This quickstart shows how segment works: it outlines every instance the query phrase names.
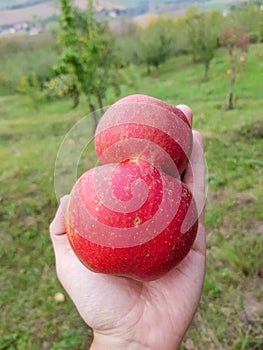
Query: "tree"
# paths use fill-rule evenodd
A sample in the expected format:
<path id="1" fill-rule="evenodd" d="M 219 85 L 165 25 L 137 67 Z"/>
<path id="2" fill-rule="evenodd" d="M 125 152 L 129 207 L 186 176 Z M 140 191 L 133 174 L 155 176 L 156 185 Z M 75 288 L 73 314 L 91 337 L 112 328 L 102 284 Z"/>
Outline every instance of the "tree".
<path id="1" fill-rule="evenodd" d="M 79 94 L 83 92 L 86 97 L 93 116 L 95 130 L 98 120 L 98 116 L 96 112 L 98 108 L 103 109 L 103 100 L 109 85 L 119 89 L 118 80 L 116 76 L 116 59 L 114 51 L 114 41 L 109 29 L 107 22 L 99 21 L 95 19 L 92 0 L 88 0 L 87 11 L 81 12 L 72 6 L 71 0 L 60 0 L 61 7 L 60 28 L 60 41 L 62 48 L 62 53 L 55 70 L 58 75 L 63 74 L 68 74 L 74 77 L 75 87 Z M 75 98 L 75 102 L 79 100 Z"/>
<path id="2" fill-rule="evenodd" d="M 160 64 L 165 62 L 171 55 L 174 43 L 174 22 L 170 19 L 159 18 L 151 20 L 147 27 L 141 28 L 140 35 L 140 57 L 141 61 L 147 65 L 147 70 L 149 74 L 152 66 L 158 68 Z"/>
<path id="3" fill-rule="evenodd" d="M 251 1 L 249 2 L 239 3 L 235 5 L 232 5 L 231 10 L 231 17 L 238 21 L 244 32 L 246 32 L 250 38 L 250 42 L 255 43 L 259 42 L 263 40 L 263 11 L 260 2 Z"/>
<path id="4" fill-rule="evenodd" d="M 220 37 L 220 44 L 226 48 L 229 58 L 230 65 L 229 76 L 229 85 L 228 89 L 227 98 L 226 108 L 229 110 L 234 108 L 234 88 L 238 72 L 238 67 L 240 60 L 240 56 L 237 52 L 244 52 L 248 50 L 249 42 L 249 38 L 247 34 L 246 34 L 238 23 L 234 23 L 226 28 L 222 33 Z"/>
<path id="5" fill-rule="evenodd" d="M 195 9 L 188 9 L 186 16 L 186 25 L 188 29 L 188 37 L 190 45 L 190 49 L 192 53 L 193 57 L 193 61 L 197 63 L 202 63 L 204 66 L 204 80 L 208 80 L 208 73 L 211 61 L 213 58 L 216 50 L 218 46 L 218 41 L 220 34 L 221 29 L 222 17 L 220 13 L 216 11 L 205 12 L 199 12 Z"/>
<path id="6" fill-rule="evenodd" d="M 175 44 L 176 42 L 175 50 L 175 54 L 178 55 L 189 55 L 192 53 L 192 49 L 190 44 L 189 41 L 188 29 L 187 24 L 187 17 L 183 16 L 177 19 L 175 23 Z"/>
<path id="7" fill-rule="evenodd" d="M 139 38 L 140 30 L 137 24 L 131 19 L 123 18 L 118 21 L 114 21 L 111 25 L 111 29 L 114 34 L 116 38 L 116 48 L 118 52 L 119 58 L 119 63 L 120 67 L 126 67 L 134 64 L 139 62 L 139 44 L 140 46 Z"/>
<path id="8" fill-rule="evenodd" d="M 229 57 L 230 69 L 228 70 L 229 82 L 227 96 L 226 109 L 234 109 L 234 91 L 240 66 L 245 60 L 244 54 L 248 49 L 250 43 L 257 43 L 263 39 L 263 13 L 259 2 L 254 1 L 254 2 L 233 5 L 229 14 L 225 20 L 225 28 L 221 34 L 220 39 L 220 45 L 226 48 L 226 51 Z"/>

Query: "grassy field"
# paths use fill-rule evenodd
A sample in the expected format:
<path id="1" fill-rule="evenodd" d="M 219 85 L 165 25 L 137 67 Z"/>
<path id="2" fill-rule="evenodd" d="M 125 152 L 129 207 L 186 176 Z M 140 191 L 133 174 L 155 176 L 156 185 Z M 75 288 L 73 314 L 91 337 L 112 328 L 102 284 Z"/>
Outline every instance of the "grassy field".
<path id="1" fill-rule="evenodd" d="M 212 63 L 209 82 L 202 82 L 202 66 L 192 64 L 189 56 L 172 59 L 149 77 L 144 74 L 144 69 L 139 68 L 133 71 L 137 86 L 122 89 L 122 94 L 143 93 L 157 97 L 173 104 L 188 103 L 194 111 L 194 128 L 200 130 L 204 136 L 208 169 L 208 193 L 206 215 L 207 239 L 207 271 L 204 288 L 198 311 L 180 349 L 262 350 L 263 308 L 262 300 L 263 290 L 263 180 L 262 176 L 263 160 L 263 44 L 250 48 L 236 85 L 237 108 L 229 112 L 222 109 L 225 99 L 228 81 L 227 73 L 228 63 L 224 51 L 220 51 Z M 56 279 L 53 254 L 48 232 L 48 227 L 57 206 L 53 182 L 54 164 L 59 146 L 68 130 L 87 113 L 84 99 L 77 110 L 72 111 L 68 100 L 41 104 L 37 110 L 25 105 L 25 97 L 18 95 L 0 96 L 0 160 L 1 164 L 0 183 L 0 283 L 1 287 L 0 300 L 1 319 L 0 324 L 0 349 L 17 350 L 53 350 L 68 349 L 75 350 L 86 349 L 92 334 L 89 328 L 82 322 L 73 305 Z M 95 160 L 91 154 L 82 161 L 83 168 L 89 168 Z M 58 301 L 55 293 L 62 293 L 66 300 Z M 113 95 L 109 95 L 108 105 L 117 98 Z"/>

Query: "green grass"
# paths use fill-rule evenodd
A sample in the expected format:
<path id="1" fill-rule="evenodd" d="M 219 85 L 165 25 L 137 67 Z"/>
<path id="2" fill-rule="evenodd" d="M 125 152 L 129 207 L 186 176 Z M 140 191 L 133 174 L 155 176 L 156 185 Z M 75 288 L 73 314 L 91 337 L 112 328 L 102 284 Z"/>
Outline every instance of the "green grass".
<path id="1" fill-rule="evenodd" d="M 202 65 L 192 65 L 190 56 L 173 58 L 150 76 L 146 76 L 144 67 L 139 67 L 137 71 L 132 70 L 132 75 L 137 74 L 137 86 L 123 87 L 122 94 L 143 93 L 155 96 L 174 104 L 188 103 L 194 111 L 194 127 L 203 133 L 205 141 L 209 188 L 206 211 L 207 241 L 207 271 L 204 288 L 198 311 L 181 347 L 187 350 L 187 342 L 192 341 L 195 349 L 261 349 L 263 320 L 259 309 L 256 316 L 249 314 L 249 303 L 259 303 L 262 298 L 262 280 L 256 275 L 262 265 L 263 243 L 262 227 L 263 221 L 263 184 L 262 180 L 263 122 L 263 92 L 262 88 L 263 68 L 263 45 L 251 47 L 246 56 L 246 64 L 238 77 L 235 92 L 238 98 L 236 109 L 229 111 L 222 109 L 226 97 L 228 60 L 223 50 L 218 52 L 212 63 L 209 82 L 202 82 Z M 70 101 L 62 101 L 41 104 L 37 110 L 28 107 L 22 95 L 0 96 L 0 160 L 1 164 L 0 185 L 0 283 L 1 287 L 0 300 L 1 315 L 0 332 L 0 349 L 37 349 L 65 349 L 78 350 L 87 348 L 91 332 L 81 320 L 74 307 L 58 282 L 55 274 L 53 253 L 47 229 L 56 209 L 57 204 L 53 183 L 54 164 L 59 146 L 68 130 L 87 113 L 84 99 L 76 111 L 70 110 Z M 79 173 L 96 161 L 92 152 L 86 152 L 81 159 Z M 65 295 L 65 302 L 57 302 L 54 297 L 58 291 Z M 113 103 L 116 98 L 112 93 L 108 97 L 108 104 Z"/>

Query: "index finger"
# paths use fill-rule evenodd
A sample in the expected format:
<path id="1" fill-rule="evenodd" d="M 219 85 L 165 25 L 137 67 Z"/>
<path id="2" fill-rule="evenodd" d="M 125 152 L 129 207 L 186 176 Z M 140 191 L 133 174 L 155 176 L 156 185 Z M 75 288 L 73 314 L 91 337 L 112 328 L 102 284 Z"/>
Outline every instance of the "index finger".
<path id="1" fill-rule="evenodd" d="M 184 174 L 183 181 L 188 187 L 192 193 L 196 203 L 199 218 L 202 223 L 204 218 L 204 209 L 205 205 L 207 188 L 206 187 L 206 164 L 204 154 L 204 145 L 202 136 L 199 132 L 194 130 L 193 133 L 193 147 L 192 152 L 190 156 L 189 163 Z"/>
<path id="2" fill-rule="evenodd" d="M 192 248 L 197 251 L 204 255 L 205 255 L 206 240 L 205 236 L 204 217 L 204 211 L 206 199 L 207 192 L 206 179 L 206 175 L 207 169 L 204 154 L 204 146 L 202 137 L 200 133 L 196 131 L 193 131 L 193 148 L 192 153 L 189 160 L 189 163 L 184 176 L 183 181 L 188 187 L 192 193 L 196 204 L 198 216 L 198 230 L 196 239 Z"/>

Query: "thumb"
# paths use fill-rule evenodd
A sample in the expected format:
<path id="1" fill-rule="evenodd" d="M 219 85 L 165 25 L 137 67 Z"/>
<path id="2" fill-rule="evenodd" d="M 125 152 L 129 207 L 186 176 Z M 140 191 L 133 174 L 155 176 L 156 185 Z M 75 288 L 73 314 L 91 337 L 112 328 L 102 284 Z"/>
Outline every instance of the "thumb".
<path id="1" fill-rule="evenodd" d="M 69 197 L 69 195 L 66 195 L 61 198 L 59 206 L 54 218 L 49 227 L 49 230 L 56 257 L 57 259 L 58 255 L 60 255 L 64 254 L 70 250 L 71 250 L 71 248 L 66 234 L 65 215 L 66 210 Z"/>
<path id="2" fill-rule="evenodd" d="M 175 106 L 182 111 L 185 115 L 191 127 L 192 125 L 193 113 L 191 108 L 189 106 L 182 104 Z"/>

